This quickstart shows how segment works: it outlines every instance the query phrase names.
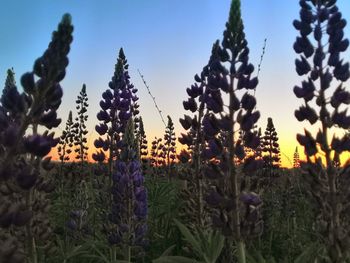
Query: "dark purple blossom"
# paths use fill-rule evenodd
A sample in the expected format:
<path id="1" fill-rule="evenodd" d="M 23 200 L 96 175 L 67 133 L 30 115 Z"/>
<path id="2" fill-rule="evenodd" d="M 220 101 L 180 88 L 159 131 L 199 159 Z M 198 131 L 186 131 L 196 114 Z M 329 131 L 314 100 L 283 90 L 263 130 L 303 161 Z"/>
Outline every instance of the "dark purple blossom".
<path id="1" fill-rule="evenodd" d="M 144 180 L 140 163 L 137 158 L 136 149 L 137 145 L 134 136 L 134 128 L 132 120 L 129 120 L 127 126 L 123 139 L 124 145 L 121 149 L 120 159 L 115 162 L 115 170 L 113 176 L 113 184 L 112 189 L 113 201 L 112 210 L 109 216 L 109 220 L 115 225 L 114 230 L 111 231 L 108 236 L 108 240 L 111 244 L 115 244 L 123 248 L 131 246 L 142 242 L 145 238 L 147 228 L 146 221 L 148 208 L 147 199 L 147 192 L 143 184 Z"/>
<path id="2" fill-rule="evenodd" d="M 108 151 L 109 159 L 112 160 L 118 157 L 122 144 L 120 140 L 125 131 L 126 125 L 129 119 L 134 119 L 136 128 L 138 119 L 137 116 L 139 112 L 137 102 L 138 98 L 136 95 L 137 90 L 130 81 L 130 77 L 128 71 L 129 66 L 126 59 L 123 49 L 120 48 L 118 58 L 114 74 L 109 84 L 109 88 L 102 95 L 102 99 L 100 102 L 101 111 L 97 114 L 97 118 L 101 123 L 95 126 L 95 130 L 102 136 L 94 144 L 103 149 L 103 151 Z M 97 158 L 99 155 L 93 155 Z M 109 165 L 112 164 L 110 160 Z"/>

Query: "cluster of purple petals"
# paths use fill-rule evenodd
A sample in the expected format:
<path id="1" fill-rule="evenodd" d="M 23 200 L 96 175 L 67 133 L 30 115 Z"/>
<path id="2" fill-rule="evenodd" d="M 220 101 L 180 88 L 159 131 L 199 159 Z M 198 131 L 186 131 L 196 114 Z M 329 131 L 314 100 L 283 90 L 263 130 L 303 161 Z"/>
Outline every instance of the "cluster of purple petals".
<path id="1" fill-rule="evenodd" d="M 122 49 L 121 48 L 119 55 L 118 61 L 116 66 L 116 70 L 112 79 L 109 83 L 109 88 L 102 95 L 102 99 L 100 102 L 101 111 L 97 114 L 97 118 L 100 122 L 100 124 L 96 125 L 95 129 L 100 136 L 94 143 L 95 147 L 100 150 L 93 154 L 93 159 L 100 162 L 105 159 L 105 154 L 104 152 L 113 147 L 112 152 L 113 157 L 117 155 L 117 149 L 121 149 L 121 141 L 120 139 L 125 131 L 127 122 L 130 118 L 134 117 L 139 113 L 137 101 L 138 101 L 137 90 L 130 81 L 130 77 L 127 70 L 128 66 Z"/>
<path id="2" fill-rule="evenodd" d="M 15 84 L 7 85 L 3 91 L 0 101 L 0 140 L 1 146 L 0 157 L 2 160 L 0 172 L 0 177 L 6 178 L 10 168 L 11 164 L 10 160 L 17 154 L 22 154 L 29 153 L 42 158 L 50 152 L 51 148 L 56 146 L 58 139 L 54 138 L 54 133 L 50 133 L 46 132 L 41 135 L 37 134 L 25 136 L 24 135 L 29 125 L 37 126 L 41 125 L 49 129 L 57 127 L 60 124 L 61 120 L 57 118 L 57 110 L 60 104 L 63 93 L 62 89 L 59 83 L 65 76 L 65 69 L 68 64 L 68 60 L 67 55 L 69 51 L 72 40 L 72 35 L 73 27 L 71 24 L 71 19 L 69 15 L 65 15 L 60 23 L 57 31 L 54 31 L 53 36 L 48 48 L 43 55 L 35 61 L 33 72 L 25 73 L 21 78 L 21 82 L 24 92 L 19 93 Z M 34 76 L 35 74 L 38 78 L 35 82 Z"/>
<path id="3" fill-rule="evenodd" d="M 147 229 L 146 219 L 147 217 L 147 191 L 143 185 L 144 179 L 141 170 L 140 161 L 135 160 L 128 162 L 117 160 L 115 167 L 115 172 L 113 176 L 113 185 L 112 189 L 113 201 L 112 210 L 109 216 L 110 222 L 116 225 L 116 229 L 110 233 L 108 239 L 111 244 L 123 244 L 131 246 L 142 246 L 146 245 L 145 236 Z"/>
<path id="4" fill-rule="evenodd" d="M 350 104 L 350 92 L 345 89 L 341 84 L 350 78 L 349 62 L 345 63 L 340 54 L 345 51 L 349 45 L 349 40 L 344 37 L 344 29 L 346 25 L 346 21 L 342 16 L 336 5 L 336 1 L 320 1 L 316 3 L 310 3 L 310 1 L 300 0 L 300 19 L 293 22 L 294 26 L 300 33 L 293 46 L 296 53 L 300 54 L 300 58 L 295 60 L 296 71 L 298 75 L 307 77 L 300 86 L 295 86 L 293 90 L 296 96 L 303 99 L 305 104 L 299 107 L 295 112 L 295 116 L 298 121 L 308 121 L 313 124 L 320 120 L 328 128 L 334 126 L 346 129 L 350 129 L 350 117 L 345 109 L 340 108 Z M 297 139 L 300 144 L 304 146 L 306 155 L 311 156 L 317 153 L 317 144 L 324 145 L 325 143 L 321 131 L 317 135 L 315 139 L 309 131 L 305 130 L 305 135 L 298 134 Z M 334 137 L 331 145 L 335 147 L 336 151 L 339 153 L 350 149 L 346 138 L 340 139 Z M 324 92 L 332 87 L 332 83 L 337 80 L 339 83 L 330 98 L 328 103 Z M 309 103 L 315 100 L 318 107 L 320 107 L 319 111 Z M 338 147 L 340 141 L 344 141 L 343 146 Z M 320 83 L 317 89 L 315 85 L 316 81 Z M 331 107 L 325 106 L 330 104 Z"/>
<path id="5" fill-rule="evenodd" d="M 24 92 L 19 92 L 10 71 L 0 101 L 0 180 L 11 180 L 10 184 L 2 184 L 0 208 L 1 212 L 0 221 L 0 228 L 7 228 L 12 225 L 19 226 L 27 226 L 36 238 L 43 240 L 48 238 L 50 230 L 46 218 L 40 226 L 40 232 L 36 231 L 37 225 L 47 210 L 48 201 L 40 199 L 54 189 L 54 185 L 44 179 L 41 175 L 42 169 L 49 170 L 53 168 L 50 157 L 44 158 L 58 142 L 59 138 L 54 138 L 54 134 L 47 131 L 43 133 L 38 132 L 39 127 L 50 129 L 58 127 L 61 121 L 57 116 L 57 110 L 61 103 L 63 91 L 59 83 L 64 78 L 66 68 L 68 64 L 68 54 L 72 40 L 72 34 L 73 28 L 70 15 L 65 14 L 56 31 L 52 35 L 52 40 L 44 54 L 35 61 L 33 71 L 23 74 L 20 81 Z M 0 262 L 25 262 L 24 248 L 30 250 L 23 242 L 23 237 L 11 230 L 9 238 L 2 236 L 0 243 L 1 248 Z M 23 193 L 29 193 L 34 187 L 37 193 L 31 202 L 25 202 Z M 28 127 L 33 129 L 32 134 Z M 6 230 L 0 232 L 6 233 Z M 12 185 L 11 189 L 8 185 Z"/>

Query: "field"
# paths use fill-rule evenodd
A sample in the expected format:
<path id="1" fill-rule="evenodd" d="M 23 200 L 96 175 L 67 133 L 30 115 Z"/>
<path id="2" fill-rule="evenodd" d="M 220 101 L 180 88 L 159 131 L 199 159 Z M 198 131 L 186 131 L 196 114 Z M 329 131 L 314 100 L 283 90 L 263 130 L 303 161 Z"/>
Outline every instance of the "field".
<path id="1" fill-rule="evenodd" d="M 350 76 L 349 63 L 346 58 L 349 42 L 344 33 L 347 23 L 335 0 L 303 0 L 299 2 L 300 14 L 293 22 L 296 39 L 292 48 L 295 56 L 294 69 L 299 81 L 292 90 L 300 105 L 293 110 L 295 121 L 305 124 L 303 133 L 294 134 L 298 143 L 286 169 L 277 128 L 272 117 L 268 117 L 266 127 L 261 127 L 259 121 L 262 115 L 256 94 L 266 49 L 266 38 L 262 48 L 259 63 L 255 68 L 251 62 L 249 44 L 246 38 L 240 0 L 232 0 L 221 39 L 214 42 L 206 65 L 193 74 L 193 85 L 182 90 L 187 99 L 178 102 L 178 109 L 183 115 L 178 121 L 163 115 L 159 102 L 167 99 L 156 97 L 140 71 L 143 86 L 152 100 L 152 106 L 164 126 L 153 140 L 147 133 L 138 87 L 133 84 L 128 60 L 123 48 L 119 49 L 113 74 L 101 94 L 91 93 L 87 85 L 83 84 L 66 116 L 59 116 L 65 90 L 63 84 L 70 62 L 69 55 L 74 43 L 72 16 L 67 13 L 63 15 L 46 50 L 34 62 L 32 71 L 23 73 L 17 82 L 14 69 L 9 67 L 0 101 L 0 263 L 86 263 L 197 263 L 350 263 L 350 163 L 348 158 L 350 149 L 350 116 L 347 111 L 350 100 L 348 87 Z M 93 119 L 95 136 L 90 144 L 88 121 Z M 89 107 L 99 108 L 96 116 L 89 115 Z M 175 131 L 175 125 L 183 127 L 179 136 Z"/>

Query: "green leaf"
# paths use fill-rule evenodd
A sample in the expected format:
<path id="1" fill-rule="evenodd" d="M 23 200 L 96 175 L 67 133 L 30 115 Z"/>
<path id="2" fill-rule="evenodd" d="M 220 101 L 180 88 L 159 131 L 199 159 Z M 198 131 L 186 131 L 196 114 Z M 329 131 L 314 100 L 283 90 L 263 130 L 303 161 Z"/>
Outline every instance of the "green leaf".
<path id="1" fill-rule="evenodd" d="M 224 246 L 225 238 L 220 232 L 216 231 L 211 231 L 211 233 L 209 241 L 209 252 L 211 256 L 211 262 L 216 262 L 216 261 L 220 255 Z"/>
<path id="2" fill-rule="evenodd" d="M 164 251 L 161 256 L 161 257 L 170 256 L 170 255 L 173 251 L 176 246 L 177 245 L 173 245 L 171 246 Z"/>
<path id="3" fill-rule="evenodd" d="M 187 227 L 178 221 L 179 220 L 173 219 L 181 232 L 187 241 L 190 243 L 197 254 L 198 257 L 206 263 L 215 263 L 218 257 L 219 257 L 224 246 L 224 242 L 225 238 L 219 232 L 211 230 L 212 229 L 207 230 L 197 229 L 193 235 Z"/>
<path id="4" fill-rule="evenodd" d="M 294 263 L 295 263 L 314 262 L 315 260 L 319 255 L 322 249 L 322 245 L 320 249 L 320 244 L 316 243 L 314 243 L 309 246 L 295 259 Z"/>
<path id="5" fill-rule="evenodd" d="M 179 220 L 174 219 L 174 221 L 185 238 L 200 255 L 202 254 L 201 246 L 197 239 L 193 236 L 187 227 L 178 221 Z"/>

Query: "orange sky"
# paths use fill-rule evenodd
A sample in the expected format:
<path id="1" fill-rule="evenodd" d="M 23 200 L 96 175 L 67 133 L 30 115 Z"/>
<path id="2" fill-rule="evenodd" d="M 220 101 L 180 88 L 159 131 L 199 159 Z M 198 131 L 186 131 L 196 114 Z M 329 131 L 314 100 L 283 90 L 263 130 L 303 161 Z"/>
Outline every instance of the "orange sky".
<path id="1" fill-rule="evenodd" d="M 300 155 L 300 160 L 305 160 L 304 150 L 302 146 L 298 145 L 298 143 L 292 139 L 286 139 L 284 134 L 279 134 L 280 139 L 279 141 L 281 152 L 281 166 L 284 167 L 289 168 L 293 167 L 293 157 L 296 147 L 298 147 L 299 157 Z M 88 154 L 89 161 L 93 161 L 91 156 L 96 150 L 93 144 L 94 140 L 98 137 L 96 133 L 92 132 L 90 136 L 88 136 L 89 149 Z M 150 149 L 151 143 L 155 136 L 159 137 L 158 138 L 164 135 L 159 132 L 147 135 L 148 144 L 150 153 Z M 350 153 L 345 153 L 340 156 L 341 164 L 344 164 L 350 157 Z M 50 156 L 52 156 L 53 160 L 58 160 L 57 148 L 55 148 L 51 151 Z M 181 144 L 177 142 L 177 152 L 179 153 L 183 147 Z M 176 133 L 177 138 L 181 133 Z M 73 160 L 73 154 L 70 159 Z"/>

